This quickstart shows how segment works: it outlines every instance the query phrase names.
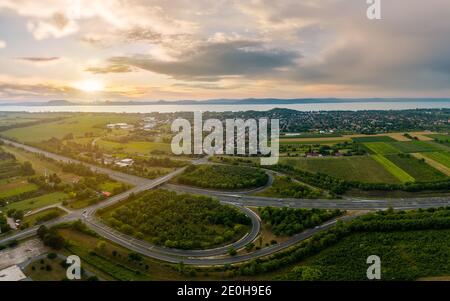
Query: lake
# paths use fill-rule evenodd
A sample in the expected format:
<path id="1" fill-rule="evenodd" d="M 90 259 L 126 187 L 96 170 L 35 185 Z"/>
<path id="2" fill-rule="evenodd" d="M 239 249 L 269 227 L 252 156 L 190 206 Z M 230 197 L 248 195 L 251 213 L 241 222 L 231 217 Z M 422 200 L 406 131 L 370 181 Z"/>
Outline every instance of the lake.
<path id="1" fill-rule="evenodd" d="M 159 112 L 164 113 L 168 112 L 205 111 L 223 112 L 228 111 L 246 111 L 250 110 L 261 111 L 265 111 L 277 108 L 284 108 L 302 111 L 349 111 L 372 110 L 394 110 L 417 109 L 450 108 L 450 101 L 428 101 L 412 102 L 360 102 L 338 103 L 324 103 L 290 104 L 238 105 L 234 104 L 226 105 L 202 104 L 192 105 L 143 105 L 99 106 L 13 106 L 6 105 L 0 106 L 0 111 L 19 112 L 99 112 L 122 113 L 142 113 Z"/>

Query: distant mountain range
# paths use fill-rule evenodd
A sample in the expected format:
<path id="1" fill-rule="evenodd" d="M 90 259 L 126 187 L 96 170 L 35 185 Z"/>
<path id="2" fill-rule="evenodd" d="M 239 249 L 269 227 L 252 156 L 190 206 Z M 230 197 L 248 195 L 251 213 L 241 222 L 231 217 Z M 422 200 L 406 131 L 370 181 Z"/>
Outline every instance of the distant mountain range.
<path id="1" fill-rule="evenodd" d="M 107 106 L 140 105 L 224 105 L 271 105 L 280 104 L 284 105 L 295 104 L 333 103 L 348 103 L 369 102 L 373 103 L 388 102 L 450 102 L 450 98 L 357 98 L 304 98 L 288 99 L 266 98 L 248 98 L 246 99 L 213 99 L 201 101 L 195 100 L 188 100 L 168 101 L 164 100 L 154 101 L 108 101 L 92 103 L 77 103 L 64 100 L 54 100 L 43 102 L 31 102 L 9 103 L 0 103 L 0 106 L 8 106 L 12 105 L 17 106 L 87 106 Z"/>

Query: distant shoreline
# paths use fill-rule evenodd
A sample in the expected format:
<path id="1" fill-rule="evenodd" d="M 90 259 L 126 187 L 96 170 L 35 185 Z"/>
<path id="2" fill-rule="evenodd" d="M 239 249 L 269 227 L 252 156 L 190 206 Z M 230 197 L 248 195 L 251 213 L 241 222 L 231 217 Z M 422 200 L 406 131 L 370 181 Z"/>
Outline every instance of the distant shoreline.
<path id="1" fill-rule="evenodd" d="M 312 98 L 290 99 L 283 99 L 267 98 L 257 99 L 252 98 L 248 99 L 215 99 L 199 101 L 201 100 L 188 100 L 168 101 L 164 100 L 156 101 L 119 101 L 115 102 L 111 101 L 88 103 L 72 102 L 64 100 L 58 100 L 42 102 L 38 102 L 0 103 L 0 106 L 86 106 L 128 106 L 175 105 L 291 105 L 314 104 L 365 103 L 393 103 L 416 102 L 424 103 L 431 102 L 435 102 L 450 103 L 450 98 L 357 98 Z"/>

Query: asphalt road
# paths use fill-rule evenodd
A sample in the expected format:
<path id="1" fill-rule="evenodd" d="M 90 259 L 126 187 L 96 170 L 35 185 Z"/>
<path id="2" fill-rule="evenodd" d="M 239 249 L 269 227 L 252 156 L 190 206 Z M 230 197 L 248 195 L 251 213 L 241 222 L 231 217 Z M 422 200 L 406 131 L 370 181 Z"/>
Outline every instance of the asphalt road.
<path id="1" fill-rule="evenodd" d="M 123 234 L 102 224 L 94 215 L 97 210 L 108 207 L 128 198 L 130 195 L 162 186 L 172 191 L 200 194 L 216 197 L 223 203 L 232 205 L 242 210 L 251 218 L 253 226 L 251 232 L 239 241 L 231 245 L 237 249 L 241 248 L 256 238 L 260 230 L 260 222 L 258 216 L 248 209 L 247 206 L 258 207 L 268 206 L 279 207 L 306 208 L 371 210 L 380 210 L 392 207 L 396 209 L 411 209 L 450 206 L 450 198 L 446 197 L 370 200 L 354 198 L 313 200 L 295 199 L 283 199 L 251 196 L 247 194 L 262 189 L 234 192 L 223 192 L 169 184 L 165 184 L 179 174 L 183 172 L 184 168 L 179 169 L 158 179 L 150 180 L 99 167 L 8 140 L 0 139 L 6 143 L 36 153 L 40 154 L 58 161 L 81 163 L 100 173 L 108 174 L 111 178 L 134 185 L 132 189 L 112 197 L 105 201 L 82 210 L 74 211 L 64 217 L 45 224 L 49 226 L 81 219 L 91 228 L 103 237 L 138 253 L 161 260 L 174 263 L 182 262 L 193 265 L 220 265 L 240 262 L 272 254 L 295 244 L 333 226 L 337 219 L 331 221 L 320 226 L 295 235 L 285 242 L 250 253 L 233 257 L 224 257 L 229 246 L 208 250 L 178 250 L 159 247 Z M 38 226 L 15 233 L 10 236 L 0 238 L 0 244 L 4 244 L 10 241 L 28 238 L 36 235 Z M 207 158 L 203 158 L 193 162 L 195 164 L 203 164 L 207 162 Z M 271 186 L 274 176 L 270 174 L 269 181 L 266 186 Z M 342 219 L 348 219 L 354 217 L 345 217 Z"/>

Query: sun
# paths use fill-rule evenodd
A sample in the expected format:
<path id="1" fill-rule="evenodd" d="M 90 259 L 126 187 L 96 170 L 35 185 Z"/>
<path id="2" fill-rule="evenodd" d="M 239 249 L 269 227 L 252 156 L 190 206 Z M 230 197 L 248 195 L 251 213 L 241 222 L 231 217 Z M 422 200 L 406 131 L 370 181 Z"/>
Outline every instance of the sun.
<path id="1" fill-rule="evenodd" d="M 83 91 L 89 93 L 99 92 L 104 90 L 104 85 L 101 81 L 95 80 L 87 80 L 83 81 L 78 84 L 77 85 L 78 88 Z"/>

